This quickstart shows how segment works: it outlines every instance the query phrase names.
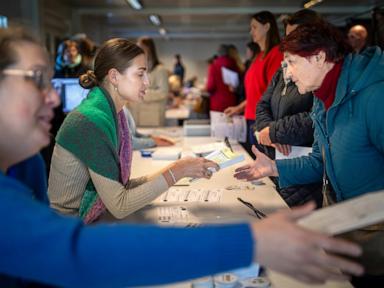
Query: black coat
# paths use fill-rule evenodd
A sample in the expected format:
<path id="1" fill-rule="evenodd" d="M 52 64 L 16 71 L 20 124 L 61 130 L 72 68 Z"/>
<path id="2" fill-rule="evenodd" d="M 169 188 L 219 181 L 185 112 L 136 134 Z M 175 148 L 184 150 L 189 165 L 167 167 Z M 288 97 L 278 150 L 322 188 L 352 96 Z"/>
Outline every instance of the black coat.
<path id="1" fill-rule="evenodd" d="M 293 83 L 288 84 L 285 95 L 281 95 L 284 88 L 283 70 L 279 69 L 275 74 L 262 98 L 257 105 L 255 127 L 258 132 L 269 125 L 270 129 L 270 138 L 273 143 L 285 144 L 297 146 L 312 146 L 314 129 L 310 114 L 313 102 L 313 93 L 307 93 L 303 95 L 299 94 L 296 85 Z M 322 202 L 321 187 L 321 183 L 317 183 L 306 185 L 298 185 L 282 189 L 278 187 L 277 179 L 271 179 L 275 182 L 277 190 L 290 207 L 302 204 L 310 200 L 315 200 L 319 208 Z M 260 145 L 264 148 L 264 153 L 274 160 L 276 151 L 271 147 Z"/>
<path id="2" fill-rule="evenodd" d="M 312 93 L 308 93 L 300 95 L 294 83 L 288 84 L 285 95 L 282 95 L 284 84 L 282 69 L 279 69 L 275 74 L 257 106 L 256 111 L 256 130 L 259 131 L 268 126 L 270 127 L 270 136 L 272 143 L 286 144 L 298 146 L 311 146 L 313 142 L 313 125 L 310 117 L 310 113 L 313 103 L 313 97 Z"/>

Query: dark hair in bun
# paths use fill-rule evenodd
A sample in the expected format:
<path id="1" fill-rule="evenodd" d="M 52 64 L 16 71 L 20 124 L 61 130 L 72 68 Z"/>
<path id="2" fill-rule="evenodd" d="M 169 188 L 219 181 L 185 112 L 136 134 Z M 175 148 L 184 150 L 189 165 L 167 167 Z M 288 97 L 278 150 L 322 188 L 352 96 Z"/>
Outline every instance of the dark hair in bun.
<path id="1" fill-rule="evenodd" d="M 96 55 L 94 65 L 94 71 L 89 70 L 84 74 L 80 76 L 80 85 L 84 88 L 89 89 L 101 84 L 108 73 L 110 69 L 114 68 L 122 74 L 131 64 L 133 59 L 144 52 L 140 47 L 133 43 L 125 39 L 121 38 L 114 38 L 103 43 Z"/>
<path id="2" fill-rule="evenodd" d="M 81 86 L 82 87 L 86 89 L 90 89 L 98 85 L 98 82 L 95 75 L 94 71 L 90 70 L 87 71 L 87 72 L 79 77 L 79 82 Z"/>

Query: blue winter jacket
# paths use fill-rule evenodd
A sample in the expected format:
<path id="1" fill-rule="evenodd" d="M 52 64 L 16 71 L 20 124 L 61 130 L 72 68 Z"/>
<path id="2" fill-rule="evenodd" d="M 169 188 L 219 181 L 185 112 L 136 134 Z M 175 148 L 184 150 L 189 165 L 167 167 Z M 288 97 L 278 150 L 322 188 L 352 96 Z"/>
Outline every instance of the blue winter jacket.
<path id="1" fill-rule="evenodd" d="M 365 50 L 363 54 L 350 54 L 345 57 L 341 73 L 337 85 L 335 99 L 331 107 L 326 112 L 323 102 L 317 98 L 315 98 L 311 116 L 314 122 L 315 131 L 314 136 L 313 152 L 308 156 L 293 159 L 276 161 L 281 187 L 285 187 L 290 185 L 317 182 L 322 179 L 323 167 L 322 151 L 324 149 L 326 173 L 336 194 L 337 202 L 369 192 L 384 189 L 384 53 L 379 47 L 372 47 Z"/>

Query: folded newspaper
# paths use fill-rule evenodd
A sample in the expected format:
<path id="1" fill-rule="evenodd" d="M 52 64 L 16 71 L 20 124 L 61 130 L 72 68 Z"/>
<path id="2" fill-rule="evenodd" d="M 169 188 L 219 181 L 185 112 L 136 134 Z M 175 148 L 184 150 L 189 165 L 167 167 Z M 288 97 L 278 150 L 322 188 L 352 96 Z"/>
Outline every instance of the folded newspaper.
<path id="1" fill-rule="evenodd" d="M 348 200 L 339 203 L 322 209 L 317 210 L 308 216 L 303 218 L 298 221 L 298 224 L 308 229 L 324 233 L 330 235 L 337 235 L 371 225 L 379 223 L 384 221 L 384 190 L 381 191 L 370 193 Z"/>

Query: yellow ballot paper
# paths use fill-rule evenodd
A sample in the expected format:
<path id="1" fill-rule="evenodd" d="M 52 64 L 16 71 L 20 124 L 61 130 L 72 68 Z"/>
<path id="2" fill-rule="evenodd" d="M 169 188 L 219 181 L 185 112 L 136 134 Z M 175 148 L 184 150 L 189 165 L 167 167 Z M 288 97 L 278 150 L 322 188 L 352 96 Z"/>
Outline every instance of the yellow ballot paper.
<path id="1" fill-rule="evenodd" d="M 214 162 L 218 164 L 220 168 L 221 169 L 225 168 L 245 160 L 245 158 L 243 154 L 239 154 L 232 152 L 230 148 L 228 147 L 223 147 L 222 149 L 214 151 L 206 156 L 205 158 Z"/>

